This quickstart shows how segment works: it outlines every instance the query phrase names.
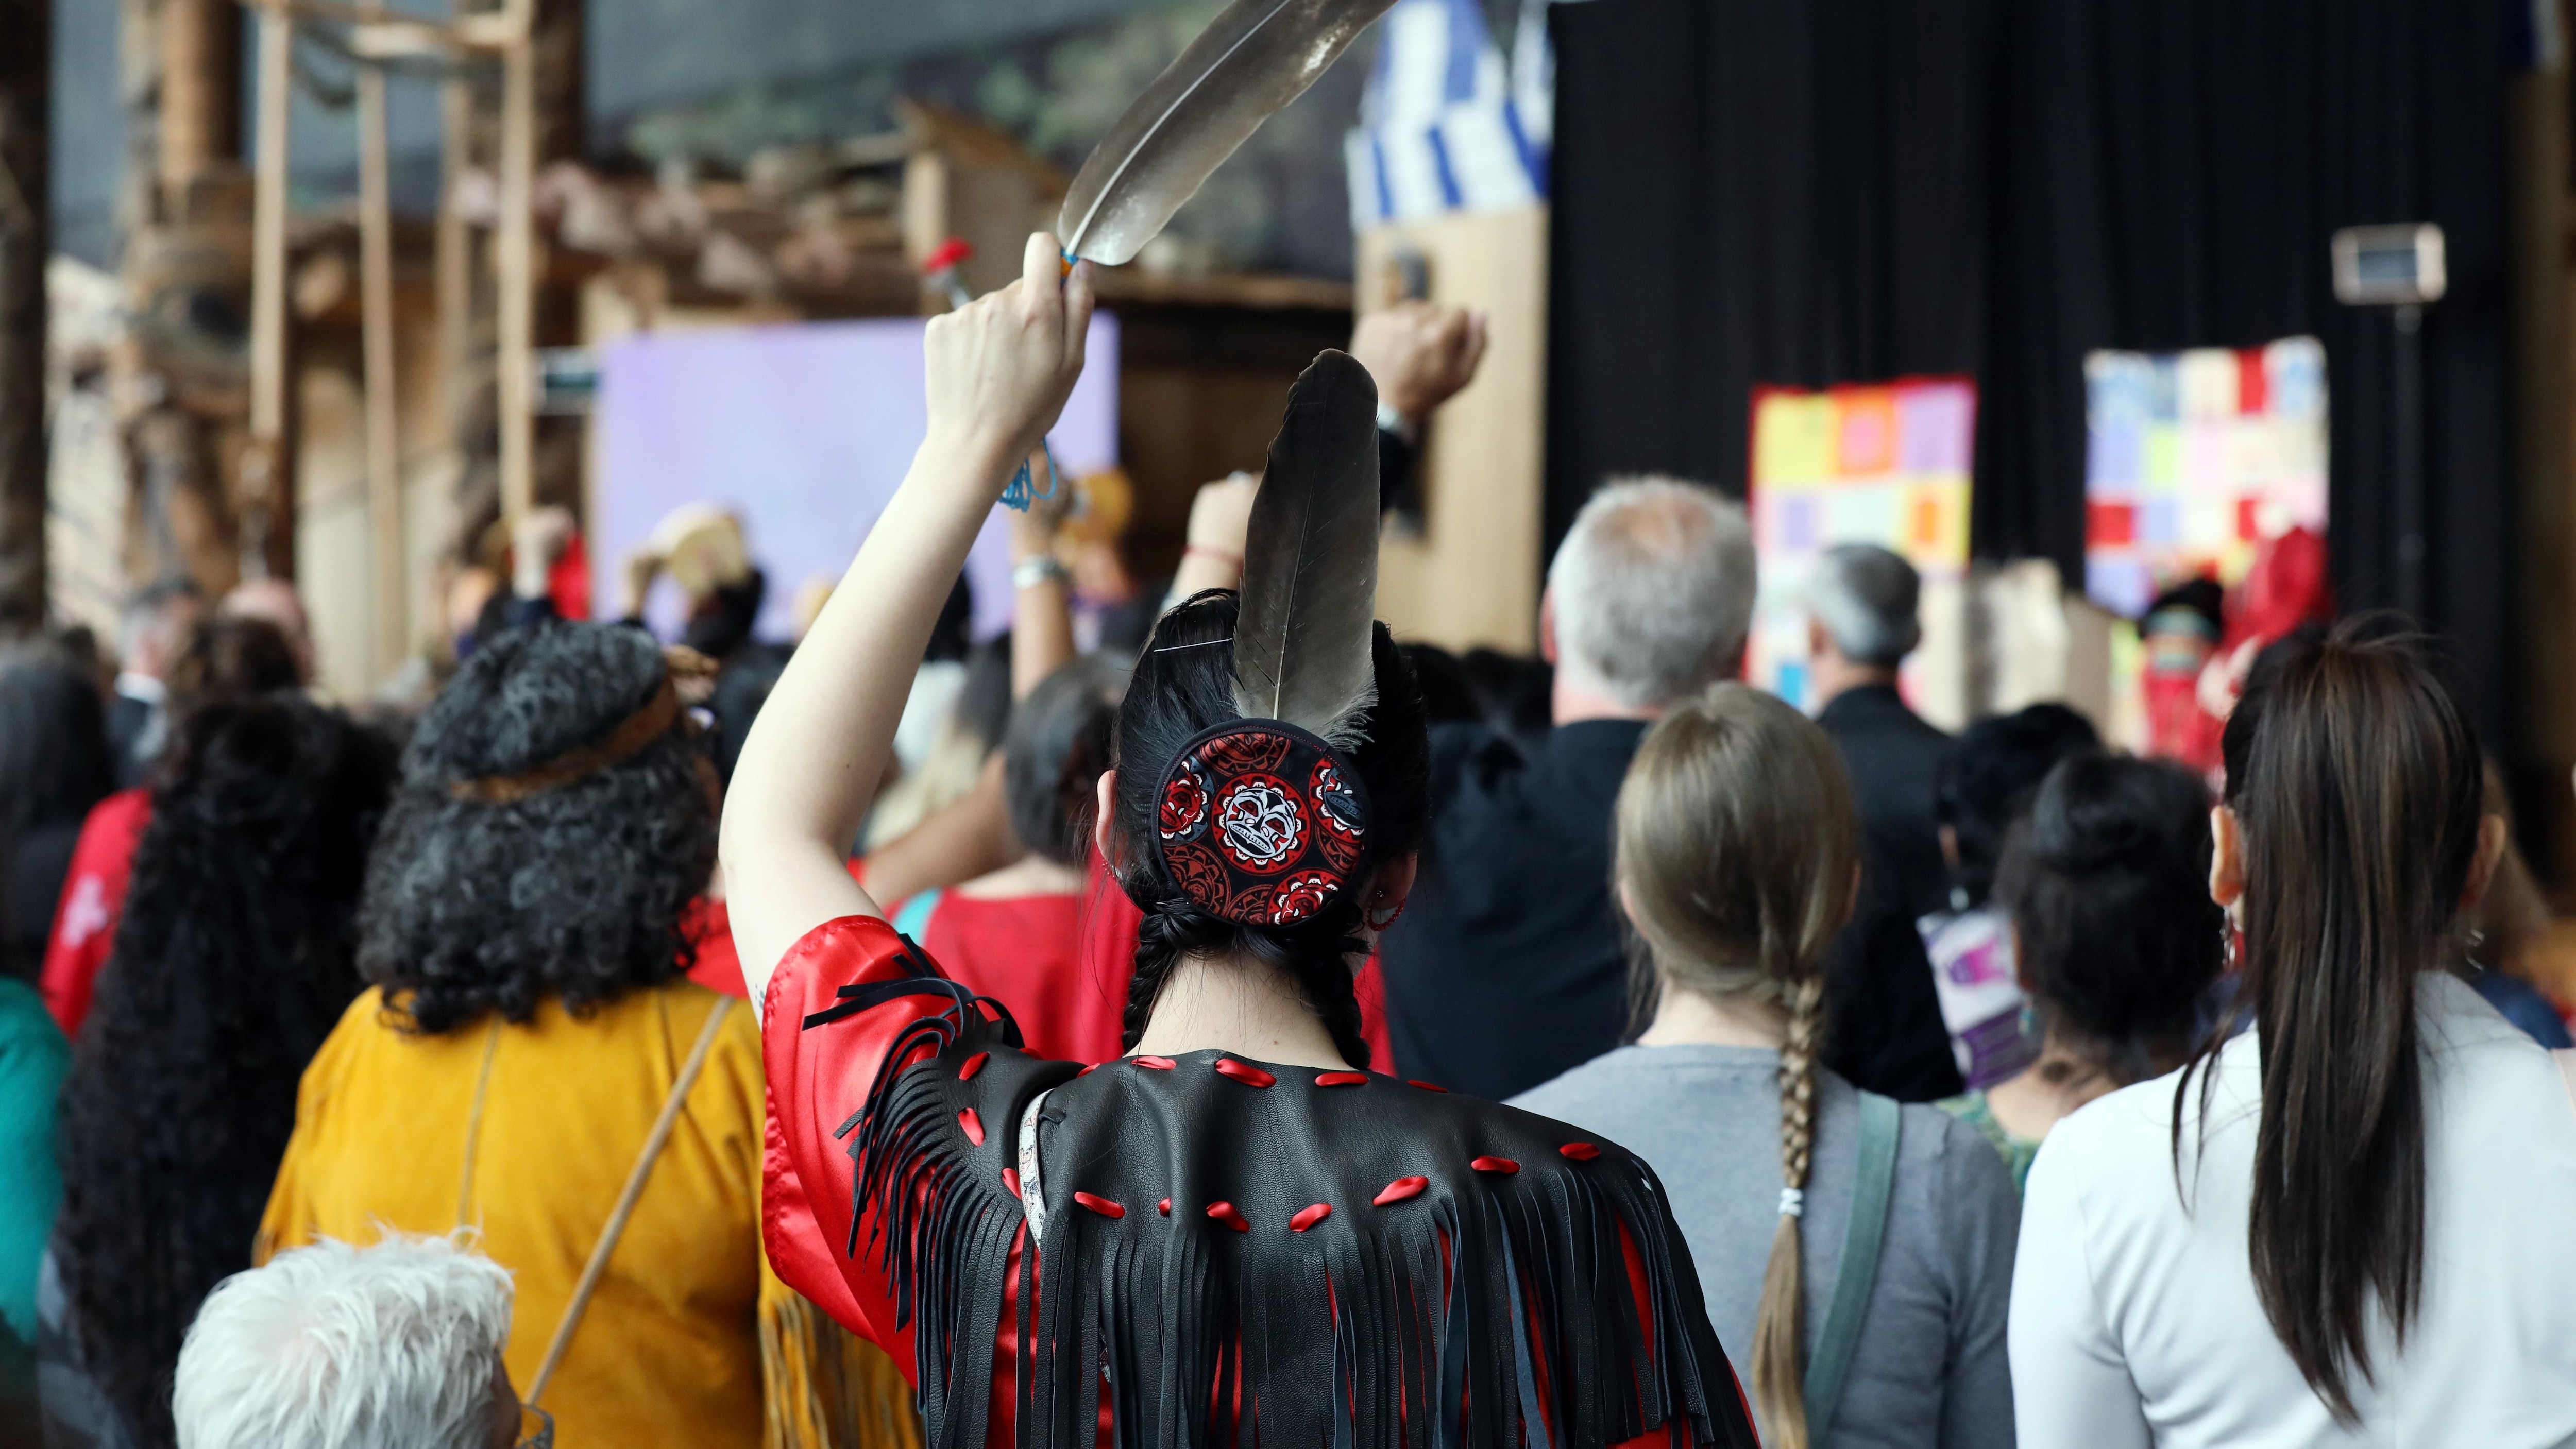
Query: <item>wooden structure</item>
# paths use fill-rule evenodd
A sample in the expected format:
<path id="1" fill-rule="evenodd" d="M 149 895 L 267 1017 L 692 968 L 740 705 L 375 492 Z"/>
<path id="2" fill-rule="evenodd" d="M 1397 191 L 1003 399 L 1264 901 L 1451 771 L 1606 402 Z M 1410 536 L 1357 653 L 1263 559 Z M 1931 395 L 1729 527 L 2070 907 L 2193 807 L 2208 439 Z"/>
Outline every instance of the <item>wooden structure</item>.
<path id="1" fill-rule="evenodd" d="M 499 73 L 499 192 L 493 211 L 500 479 L 503 516 L 517 518 L 533 500 L 535 250 L 531 198 L 536 161 L 536 0 L 505 0 L 496 10 L 459 10 L 444 24 L 403 16 L 374 4 L 346 5 L 326 0 L 240 0 L 260 17 L 258 150 L 255 165 L 249 444 L 244 468 L 247 497 L 283 513 L 293 501 L 295 364 L 289 344 L 295 306 L 288 205 L 293 47 L 299 22 L 345 26 L 356 75 L 359 180 L 357 238 L 365 487 L 372 673 L 380 677 L 411 654 L 415 637 L 399 441 L 395 296 L 395 226 L 391 210 L 385 64 L 425 56 L 448 62 L 442 89 L 446 174 L 436 238 L 440 407 L 452 440 L 467 400 L 461 376 L 473 341 L 469 240 L 459 201 L 475 119 L 471 67 L 496 65 Z"/>
<path id="2" fill-rule="evenodd" d="M 1527 655 L 1537 651 L 1541 583 L 1545 412 L 1548 214 L 1544 206 L 1498 212 L 1454 214 L 1371 229 L 1359 237 L 1358 290 L 1363 311 L 1400 300 L 1398 256 L 1409 252 L 1422 262 L 1431 301 L 1480 309 L 1489 316 L 1489 348 L 1475 381 L 1434 415 L 1422 448 L 1424 526 L 1418 534 L 1392 524 L 1380 554 L 1379 613 L 1396 633 L 1458 650 L 1487 646 Z"/>
<path id="3" fill-rule="evenodd" d="M 559 273 L 586 270 L 581 341 L 595 350 L 638 331 L 937 312 L 948 302 L 921 282 L 920 265 L 952 237 L 973 247 L 957 279 L 976 294 L 1012 281 L 1029 231 L 1052 226 L 1067 178 L 1004 131 L 932 104 L 900 101 L 900 131 L 787 147 L 754 156 L 741 181 L 610 178 L 558 165 L 539 179 L 539 211 L 549 216 L 550 265 Z M 1122 466 L 1135 488 L 1135 512 L 1125 540 L 1133 572 L 1148 581 L 1168 576 L 1179 557 L 1195 488 L 1236 470 L 1260 470 L 1294 379 L 1320 349 L 1349 345 L 1352 289 L 1340 282 L 1276 275 L 1170 276 L 1130 265 L 1101 273 L 1098 296 L 1121 325 L 1120 430 Z"/>
<path id="4" fill-rule="evenodd" d="M 0 33 L 10 36 L 8 47 L 0 47 L 0 631 L 15 635 L 42 624 L 47 600 L 45 491 L 46 481 L 45 375 L 48 139 L 49 0 L 0 0 Z"/>

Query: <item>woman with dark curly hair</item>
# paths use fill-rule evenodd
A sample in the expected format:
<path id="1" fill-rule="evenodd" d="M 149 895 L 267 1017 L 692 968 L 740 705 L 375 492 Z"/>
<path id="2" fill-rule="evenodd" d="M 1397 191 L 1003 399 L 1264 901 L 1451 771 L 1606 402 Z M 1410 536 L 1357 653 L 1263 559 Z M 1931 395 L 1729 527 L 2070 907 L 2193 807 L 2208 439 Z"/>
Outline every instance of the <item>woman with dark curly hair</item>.
<path id="1" fill-rule="evenodd" d="M 361 983 L 354 968 L 356 910 L 366 853 L 387 798 L 392 763 L 383 744 L 336 713 L 286 695 L 205 706 L 181 718 L 137 855 L 124 919 L 62 1097 L 59 1139 L 65 1194 L 51 1249 L 56 1281 L 45 1296 L 43 1404 L 56 1442 L 166 1446 L 173 1442 L 168 1385 L 182 1337 L 201 1297 L 225 1276 L 247 1268 L 262 1205 L 294 1121 L 298 1079 Z"/>
<path id="2" fill-rule="evenodd" d="M 550 622 L 489 639 L 427 710 L 407 748 L 394 804 L 369 872 L 358 965 L 373 988 L 351 1005 L 305 1077 L 295 1130 L 260 1229 L 260 1256 L 325 1237 L 365 1241 L 383 1224 L 414 1234 L 479 1229 L 482 1249 L 515 1274 L 518 1324 L 505 1354 L 512 1379 L 557 1420 L 565 1443 L 739 1445 L 782 1444 L 902 1440 L 885 1356 L 831 1331 L 766 1271 L 759 1241 L 763 1087 L 756 1028 L 730 1001 L 690 982 L 682 912 L 709 877 L 715 850 L 715 781 L 660 649 L 638 629 Z"/>
<path id="3" fill-rule="evenodd" d="M 43 946 L 42 987 L 47 1006 L 66 1035 L 77 1037 L 91 1006 L 95 982 L 113 947 L 116 925 L 129 885 L 135 850 L 151 817 L 151 790 L 148 784 L 117 791 L 96 802 L 80 825 L 57 903 L 48 906 L 51 934 Z M 252 697 L 300 687 L 304 678 L 292 643 L 276 625 L 259 618 L 218 616 L 193 623 L 163 671 L 168 694 L 162 718 L 175 724 L 192 710 L 220 700 Z"/>

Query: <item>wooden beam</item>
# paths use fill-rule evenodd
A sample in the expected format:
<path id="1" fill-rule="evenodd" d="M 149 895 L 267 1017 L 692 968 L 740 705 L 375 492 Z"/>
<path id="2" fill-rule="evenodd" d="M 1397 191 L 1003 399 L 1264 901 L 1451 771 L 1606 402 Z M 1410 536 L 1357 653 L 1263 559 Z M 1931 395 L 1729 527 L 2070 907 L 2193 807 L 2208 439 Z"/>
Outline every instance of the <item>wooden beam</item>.
<path id="1" fill-rule="evenodd" d="M 361 55 L 392 56 L 459 50 L 503 51 L 525 32 L 528 21 L 511 7 L 459 16 L 446 25 L 401 14 L 378 4 L 351 4 L 328 0 L 239 0 L 244 7 L 287 16 L 292 19 L 353 27 L 352 49 Z"/>
<path id="2" fill-rule="evenodd" d="M 469 168 L 473 114 L 472 85 L 466 78 L 451 73 L 440 85 L 442 125 L 441 176 L 434 245 L 434 264 L 442 447 L 462 450 L 464 411 L 470 399 L 467 371 L 471 341 L 470 235 L 459 203 L 459 189 Z"/>
<path id="3" fill-rule="evenodd" d="M 365 452 L 374 590 L 375 675 L 380 679 L 390 674 L 408 652 L 407 565 L 398 449 L 396 364 L 393 307 L 392 245 L 385 79 L 380 65 L 360 65 L 356 77 L 359 136 L 361 289 Z"/>
<path id="4" fill-rule="evenodd" d="M 1419 536 L 1390 529 L 1381 544 L 1378 611 L 1399 636 L 1426 639 L 1458 652 L 1481 645 L 1534 654 L 1545 559 L 1542 554 L 1548 215 L 1544 207 L 1493 212 L 1457 213 L 1368 229 L 1359 235 L 1357 276 L 1367 280 L 1389 275 L 1388 258 L 1399 245 L 1409 246 L 1429 260 L 1432 302 L 1481 308 L 1491 316 L 1490 346 L 1474 383 L 1441 409 L 1430 425 L 1417 456 L 1425 502 L 1426 528 Z M 1358 302 L 1364 311 L 1396 300 L 1364 282 Z"/>
<path id="5" fill-rule="evenodd" d="M 461 48 L 461 43 L 449 29 L 429 22 L 400 18 L 390 18 L 353 24 L 348 31 L 350 53 L 361 59 L 389 59 L 419 57 L 444 58 Z"/>
<path id="6" fill-rule="evenodd" d="M 0 32 L 11 36 L 11 46 L 0 48 L 0 627 L 12 635 L 32 633 L 44 623 L 48 608 L 45 360 L 48 307 L 45 281 L 48 247 L 48 85 L 51 62 L 49 0 L 0 0 Z"/>
<path id="7" fill-rule="evenodd" d="M 165 220 L 187 220 L 192 183 L 213 168 L 231 163 L 239 154 L 240 13 L 228 0 L 164 0 L 161 18 L 161 84 L 159 171 Z"/>
<path id="8" fill-rule="evenodd" d="M 496 258 L 498 290 L 498 423 L 500 439 L 499 482 L 503 518 L 513 526 L 533 505 L 533 334 L 534 286 L 532 196 L 535 136 L 534 58 L 527 20 L 534 0 L 512 0 L 503 13 L 517 15 L 516 40 L 503 51 L 503 90 Z"/>
<path id="9" fill-rule="evenodd" d="M 293 483 L 285 436 L 287 373 L 287 216 L 293 21 L 276 10 L 265 10 L 259 16 L 250 378 L 250 444 L 242 462 L 245 509 L 242 532 L 242 570 L 250 577 L 266 577 L 270 551 L 266 534 L 277 518 L 290 514 Z"/>

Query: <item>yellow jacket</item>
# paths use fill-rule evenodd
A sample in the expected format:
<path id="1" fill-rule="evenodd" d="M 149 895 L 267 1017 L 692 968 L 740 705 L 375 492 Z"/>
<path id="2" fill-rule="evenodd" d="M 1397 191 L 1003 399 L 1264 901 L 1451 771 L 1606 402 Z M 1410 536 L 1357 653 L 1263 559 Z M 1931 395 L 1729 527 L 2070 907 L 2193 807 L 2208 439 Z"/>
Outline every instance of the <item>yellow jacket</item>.
<path id="1" fill-rule="evenodd" d="M 366 1244 L 385 1226 L 416 1234 L 475 1228 L 482 1250 L 513 1272 L 517 1302 L 505 1361 L 520 1392 L 527 1392 L 585 1264 L 689 1051 L 721 996 L 677 980 L 573 1017 L 549 997 L 526 1024 L 476 1023 L 436 1037 L 408 1034 L 372 989 L 353 1004 L 303 1075 L 293 1135 L 263 1220 L 255 1259 L 325 1236 Z M 565 1448 L 666 1444 L 791 1449 L 828 1444 L 919 1449 L 909 1389 L 883 1352 L 847 1335 L 770 1273 L 759 1242 L 764 1098 L 760 1041 L 751 1010 L 734 1003 L 543 1400 Z"/>

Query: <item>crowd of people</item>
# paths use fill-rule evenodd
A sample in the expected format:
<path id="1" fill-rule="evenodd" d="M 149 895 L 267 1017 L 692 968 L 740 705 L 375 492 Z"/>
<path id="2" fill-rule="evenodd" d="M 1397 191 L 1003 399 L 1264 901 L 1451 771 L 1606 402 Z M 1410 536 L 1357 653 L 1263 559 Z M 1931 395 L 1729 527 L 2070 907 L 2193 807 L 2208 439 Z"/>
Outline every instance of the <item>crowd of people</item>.
<path id="1" fill-rule="evenodd" d="M 1482 319 L 1418 303 L 1376 313 L 1299 381 L 1266 473 L 1202 489 L 1176 576 L 1132 630 L 1076 630 L 1061 496 L 1012 518 L 1014 624 L 1003 640 L 962 638 L 964 551 L 1080 372 L 1091 275 L 1035 240 L 1024 278 L 929 327 L 928 435 L 903 486 L 793 649 L 751 639 L 764 581 L 721 537 L 683 649 L 640 626 L 565 619 L 550 578 L 570 517 L 522 519 L 507 582 L 460 613 L 457 669 L 417 719 L 357 718 L 314 697 L 302 610 L 273 582 L 210 601 L 180 583 L 136 595 L 109 666 L 76 631 L 17 646 L 0 667 L 0 1439 L 91 1449 L 463 1449 L 518 1444 L 936 1445 L 1245 1442 L 1977 1446 L 2576 1442 L 2576 1062 L 2561 1018 L 2513 971 L 2539 908 L 2477 741 L 2427 643 L 2372 617 L 2294 631 L 2254 655 L 2207 763 L 2130 757 L 2064 705 L 2039 704 L 1945 735 L 1905 703 L 1920 585 L 1885 549 L 1834 548 L 1809 585 L 1814 717 L 1740 681 L 1759 565 L 1743 508 L 1687 481 L 1605 479 L 1548 565 L 1536 660 L 1399 642 L 1368 617 L 1378 509 L 1402 495 L 1427 417 L 1476 374 Z"/>

